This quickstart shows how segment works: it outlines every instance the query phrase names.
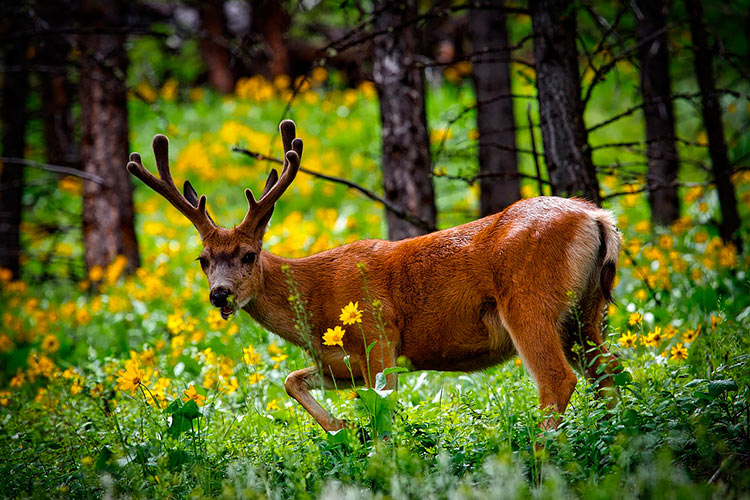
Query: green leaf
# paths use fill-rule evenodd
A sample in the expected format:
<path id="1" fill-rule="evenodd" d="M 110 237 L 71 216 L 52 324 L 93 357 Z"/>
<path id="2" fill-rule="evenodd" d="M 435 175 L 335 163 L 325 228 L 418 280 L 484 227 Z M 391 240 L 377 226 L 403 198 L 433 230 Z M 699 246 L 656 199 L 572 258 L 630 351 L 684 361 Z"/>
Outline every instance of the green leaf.
<path id="1" fill-rule="evenodd" d="M 168 461 L 167 465 L 169 469 L 173 472 L 177 470 L 182 467 L 182 465 L 186 464 L 192 461 L 193 458 L 192 455 L 185 451 L 180 449 L 173 449 L 168 452 Z"/>
<path id="2" fill-rule="evenodd" d="M 188 400 L 174 415 L 179 415 L 184 417 L 191 421 L 201 416 L 199 408 L 194 400 Z"/>
<path id="3" fill-rule="evenodd" d="M 711 381 L 708 385 L 708 395 L 713 399 L 717 398 L 722 394 L 726 392 L 738 391 L 738 386 L 734 380 L 729 379 L 727 380 L 719 380 Z"/>
<path id="4" fill-rule="evenodd" d="M 182 401 L 178 398 L 177 398 L 169 404 L 165 410 L 166 414 L 172 415 L 181 408 L 182 404 Z"/>
<path id="5" fill-rule="evenodd" d="M 95 471 L 99 472 L 105 469 L 111 457 L 112 457 L 113 453 L 109 448 L 109 447 L 104 446 L 100 452 L 95 465 Z"/>
<path id="6" fill-rule="evenodd" d="M 633 379 L 631 374 L 627 370 L 623 370 L 613 376 L 613 381 L 616 386 L 624 386 L 632 382 Z"/>
<path id="7" fill-rule="evenodd" d="M 179 435 L 188 430 L 191 429 L 191 425 L 190 420 L 181 415 L 173 415 L 171 423 L 167 431 L 168 434 L 175 438 L 179 437 Z"/>
<path id="8" fill-rule="evenodd" d="M 359 402 L 364 408 L 370 416 L 372 429 L 377 436 L 381 437 L 386 434 L 392 432 L 392 403 L 389 396 L 393 391 L 381 391 L 374 389 L 356 389 L 359 396 Z"/>

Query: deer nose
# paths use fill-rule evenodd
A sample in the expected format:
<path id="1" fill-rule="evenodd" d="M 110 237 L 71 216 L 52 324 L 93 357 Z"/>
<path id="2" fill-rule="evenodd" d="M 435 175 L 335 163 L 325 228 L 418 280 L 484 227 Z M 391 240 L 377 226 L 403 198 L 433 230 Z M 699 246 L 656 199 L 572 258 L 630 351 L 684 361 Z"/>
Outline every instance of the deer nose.
<path id="1" fill-rule="evenodd" d="M 218 287 L 210 291 L 210 300 L 211 304 L 215 307 L 223 307 L 227 305 L 227 299 L 230 294 L 230 290 L 225 287 Z"/>

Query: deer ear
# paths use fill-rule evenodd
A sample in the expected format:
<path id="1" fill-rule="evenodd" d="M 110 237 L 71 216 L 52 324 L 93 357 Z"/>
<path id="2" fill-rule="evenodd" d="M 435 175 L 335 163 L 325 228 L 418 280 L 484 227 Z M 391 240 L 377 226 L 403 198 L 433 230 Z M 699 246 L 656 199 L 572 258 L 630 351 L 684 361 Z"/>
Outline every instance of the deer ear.
<path id="1" fill-rule="evenodd" d="M 195 207 L 198 207 L 199 203 L 198 195 L 196 191 L 190 182 L 186 180 L 183 187 L 183 193 L 188 202 Z M 216 224 L 211 217 L 207 212 L 206 214 L 212 223 Z"/>

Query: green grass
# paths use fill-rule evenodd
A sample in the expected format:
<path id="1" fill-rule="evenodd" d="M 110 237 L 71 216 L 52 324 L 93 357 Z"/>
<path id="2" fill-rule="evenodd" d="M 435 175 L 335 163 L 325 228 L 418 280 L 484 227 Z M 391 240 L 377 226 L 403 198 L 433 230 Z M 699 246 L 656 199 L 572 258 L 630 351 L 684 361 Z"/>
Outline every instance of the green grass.
<path id="1" fill-rule="evenodd" d="M 683 219 L 670 229 L 653 229 L 647 221 L 647 206 L 641 194 L 613 199 L 608 205 L 617 215 L 634 262 L 622 256 L 615 295 L 618 306 L 610 308 L 607 340 L 631 376 L 617 378 L 622 402 L 610 411 L 581 380 L 558 431 L 540 432 L 536 387 L 519 362 L 472 374 L 425 372 L 401 374 L 399 392 L 388 395 L 364 391 L 354 400 L 348 391 L 315 393 L 332 413 L 356 423 L 362 431 L 327 434 L 283 391 L 285 374 L 311 364 L 307 354 L 262 329 L 244 314 L 223 323 L 208 304 L 206 283 L 195 260 L 201 245 L 192 227 L 168 203 L 140 184 L 135 193 L 143 268 L 134 276 L 122 277 L 116 265 L 92 272 L 81 284 L 68 278 L 81 272 L 80 232 L 44 233 L 44 221 L 77 223 L 80 184 L 31 171 L 27 199 L 38 201 L 24 217 L 27 281 L 2 284 L 0 348 L 0 483 L 5 497 L 76 496 L 307 498 L 504 498 L 701 498 L 750 496 L 750 405 L 748 257 L 721 243 L 710 220 L 718 216 L 715 194 L 710 188 L 683 189 Z M 211 95 L 192 103 L 182 88 L 184 100 L 131 101 L 131 142 L 153 169 L 150 139 L 158 131 L 170 135 L 172 168 L 178 182 L 188 177 L 209 200 L 209 210 L 223 225 L 237 224 L 245 213 L 244 187 L 260 190 L 270 166 L 231 152 L 232 144 L 280 156 L 277 126 L 286 104 L 275 90 L 265 100 Z M 290 112 L 305 143 L 304 166 L 379 189 L 379 115 L 371 88 L 353 91 L 317 90 L 302 95 Z M 291 258 L 362 238 L 384 236 L 382 208 L 342 187 L 301 175 L 278 204 L 265 242 L 268 250 Z M 447 86 L 431 90 L 427 106 L 434 139 L 448 138 L 435 166 L 455 175 L 475 168 L 471 112 L 441 132 L 473 98 L 470 87 Z M 441 228 L 471 220 L 477 209 L 477 188 L 440 176 L 436 183 Z M 643 134 L 637 116 L 595 133 L 592 144 L 637 139 Z M 132 393 L 121 388 L 116 378 L 135 358 L 146 380 Z M 587 118 L 592 124 L 612 112 L 603 101 L 603 92 Z M 740 174 L 736 179 L 746 217 L 750 178 Z M 622 190 L 621 178 L 602 176 L 604 191 Z M 642 157 L 607 151 L 598 163 Z M 683 147 L 682 156 L 705 160 L 704 149 Z M 191 384 L 206 401 L 181 401 Z M 246 84 L 252 93 L 271 90 L 256 81 Z M 700 170 L 688 167 L 682 175 L 700 181 Z M 621 346 L 628 331 L 635 335 L 635 346 Z M 57 279 L 41 282 L 32 277 L 44 272 Z M 678 359 L 677 343 L 687 349 L 687 360 Z M 524 194 L 536 195 L 534 183 L 524 183 Z M 533 164 L 524 157 L 521 169 L 533 173 Z M 518 102 L 517 117 L 525 117 L 526 103 Z M 528 134 L 520 134 L 519 147 L 528 147 Z M 727 121 L 740 120 L 741 109 Z"/>

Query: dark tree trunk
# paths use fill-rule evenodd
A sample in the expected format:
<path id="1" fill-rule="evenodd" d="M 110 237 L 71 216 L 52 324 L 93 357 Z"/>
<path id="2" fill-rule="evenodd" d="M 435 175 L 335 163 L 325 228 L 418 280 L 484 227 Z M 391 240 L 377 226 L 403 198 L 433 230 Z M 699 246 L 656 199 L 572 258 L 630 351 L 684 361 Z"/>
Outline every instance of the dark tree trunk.
<path id="1" fill-rule="evenodd" d="M 675 140 L 675 131 L 669 67 L 669 56 L 665 20 L 668 4 L 663 0 L 636 0 L 633 4 L 637 20 L 637 35 L 640 46 L 638 55 L 641 68 L 641 91 L 643 96 L 646 131 L 648 166 L 647 182 L 652 219 L 656 224 L 669 225 L 678 219 L 680 210 L 678 191 L 676 184 L 679 165 L 679 160 Z"/>
<path id="2" fill-rule="evenodd" d="M 286 10 L 286 3 L 278 0 L 253 0 L 251 15 L 251 31 L 253 36 L 260 45 L 262 50 L 263 68 L 263 73 L 271 77 L 289 74 L 290 69 L 289 52 L 286 36 L 290 23 L 290 17 Z"/>
<path id="3" fill-rule="evenodd" d="M 124 36 L 120 34 L 97 33 L 83 36 L 81 40 L 81 67 L 80 90 L 82 130 L 81 158 L 84 170 L 106 179 L 110 186 L 103 186 L 87 180 L 84 185 L 83 229 L 87 267 L 108 265 L 117 255 L 124 255 L 128 261 L 128 270 L 134 270 L 140 263 L 134 227 L 131 179 L 124 166 L 129 155 L 127 100 L 125 78 L 128 63 L 124 45 Z M 111 1 L 92 3 L 84 10 L 83 22 L 90 26 L 121 26 L 124 2 Z"/>
<path id="4" fill-rule="evenodd" d="M 73 67 L 66 62 L 72 46 L 65 35 L 39 37 L 37 44 L 37 57 L 42 68 L 39 74 L 40 90 L 42 104 L 41 108 L 46 159 L 51 164 L 80 168 L 80 148 L 76 133 L 72 110 L 76 89 L 69 75 Z M 68 1 L 59 1 L 45 3 L 39 13 L 49 26 L 73 27 L 73 7 Z"/>
<path id="5" fill-rule="evenodd" d="M 534 51 L 541 129 L 547 169 L 553 194 L 565 196 L 579 195 L 598 204 L 600 200 L 599 188 L 584 121 L 578 69 L 578 54 L 576 44 L 576 4 L 570 0 L 532 0 L 530 4 L 534 37 Z"/>
<path id="6" fill-rule="evenodd" d="M 5 72 L 3 76 L 2 103 L 2 156 L 14 158 L 24 158 L 27 118 L 27 111 L 26 107 L 28 94 L 27 44 L 21 40 L 5 44 Z M 24 186 L 24 169 L 22 164 L 6 162 L 1 166 L 0 183 L 0 268 L 10 269 L 14 279 L 20 278 L 20 227 Z"/>
<path id="7" fill-rule="evenodd" d="M 81 168 L 79 143 L 76 139 L 75 128 L 73 121 L 72 110 L 73 86 L 64 69 L 60 68 L 62 72 L 50 75 L 44 75 L 40 78 L 41 88 L 43 131 L 46 157 L 48 162 L 54 165 L 60 165 Z"/>
<path id="8" fill-rule="evenodd" d="M 230 54 L 225 44 L 227 39 L 227 29 L 226 19 L 223 8 L 224 0 L 200 0 L 198 4 L 200 16 L 201 32 L 200 48 L 203 59 L 208 68 L 209 82 L 214 89 L 223 93 L 231 93 L 234 89 L 234 77 L 230 69 Z"/>
<path id="9" fill-rule="evenodd" d="M 477 125 L 479 140 L 480 203 L 480 215 L 484 216 L 499 212 L 520 198 L 520 186 L 516 153 L 515 124 L 511 94 L 510 57 L 506 17 L 502 9 L 503 0 L 495 0 L 488 3 L 497 9 L 475 9 L 470 11 L 469 30 L 473 52 L 487 52 L 487 56 L 479 56 L 473 63 L 473 77 L 477 102 Z"/>
<path id="10" fill-rule="evenodd" d="M 429 142 L 426 121 L 423 74 L 415 64 L 415 53 L 416 39 L 414 25 L 376 37 L 372 42 L 373 74 L 379 96 L 382 127 L 382 157 L 383 181 L 386 198 L 402 208 L 406 213 L 422 220 L 434 228 L 436 221 L 436 211 L 432 181 Z M 393 2 L 387 0 L 376 7 L 380 10 L 373 28 L 377 31 L 393 27 L 416 15 L 415 1 Z M 388 212 L 387 217 L 390 240 L 396 240 L 424 234 L 428 231 Z"/>
<path id="11" fill-rule="evenodd" d="M 703 18 L 703 8 L 700 0 L 686 0 L 692 39 L 694 55 L 694 65 L 701 95 L 703 119 L 707 134 L 713 175 L 717 190 L 722 216 L 719 228 L 722 238 L 726 241 L 733 241 L 740 251 L 743 245 L 737 233 L 740 226 L 740 222 L 734 185 L 731 180 L 731 167 L 729 162 L 723 127 L 721 110 L 716 91 L 713 70 L 713 62 Z"/>

